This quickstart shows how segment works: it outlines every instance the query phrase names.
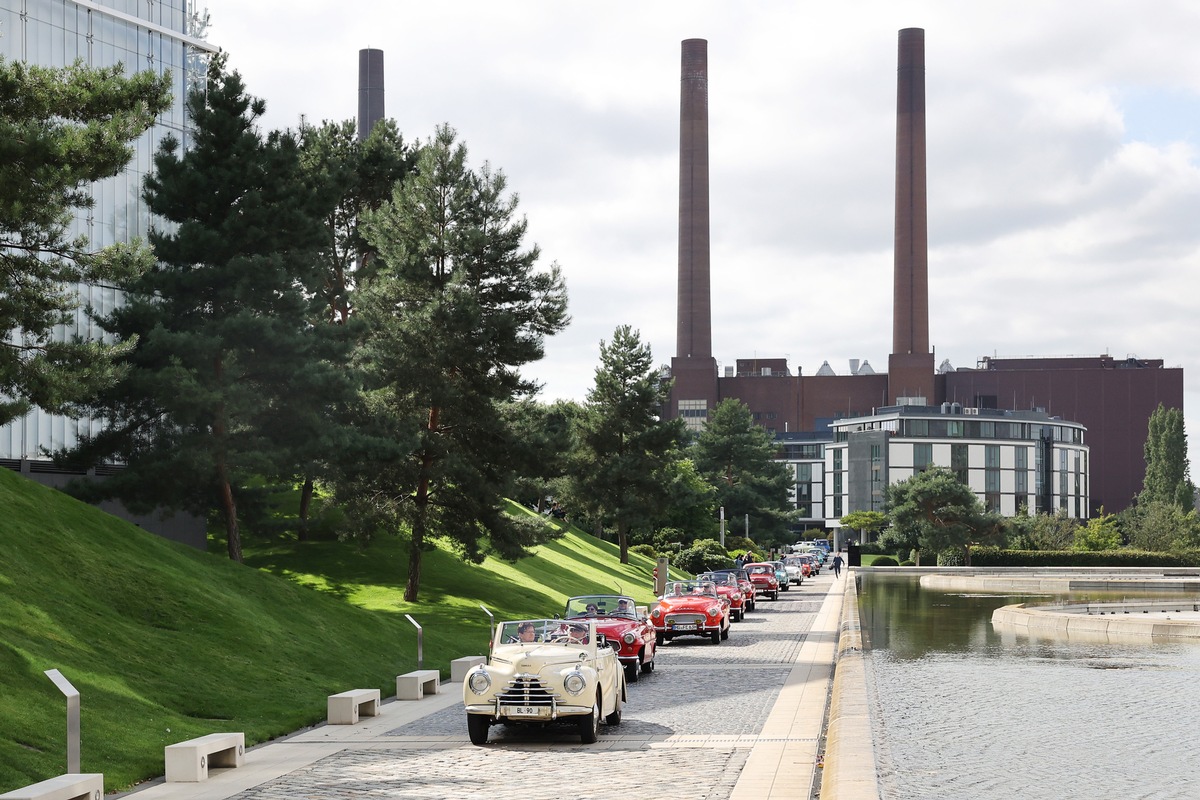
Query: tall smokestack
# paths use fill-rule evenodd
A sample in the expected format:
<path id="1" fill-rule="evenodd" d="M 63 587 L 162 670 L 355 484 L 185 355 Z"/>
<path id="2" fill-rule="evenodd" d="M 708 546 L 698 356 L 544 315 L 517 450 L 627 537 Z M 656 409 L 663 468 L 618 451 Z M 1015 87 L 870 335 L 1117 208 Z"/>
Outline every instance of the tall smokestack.
<path id="1" fill-rule="evenodd" d="M 892 352 L 889 357 L 888 388 L 891 403 L 922 405 L 934 402 L 937 390 L 929 341 L 925 100 L 924 73 L 924 30 L 910 27 L 899 32 L 897 108 L 893 334 Z"/>
<path id="2" fill-rule="evenodd" d="M 384 117 L 384 70 L 382 49 L 368 49 L 359 50 L 359 87 L 357 128 L 359 141 L 365 140 L 376 122 Z"/>
<path id="3" fill-rule="evenodd" d="M 680 358 L 699 358 L 712 356 L 711 327 L 709 200 L 707 40 L 689 39 L 682 42 L 680 129 L 680 153 L 677 342 L 676 356 Z"/>
<path id="4" fill-rule="evenodd" d="M 929 354 L 928 263 L 927 214 L 924 29 L 910 28 L 899 31 L 896 158 L 896 201 L 895 210 L 893 354 Z"/>

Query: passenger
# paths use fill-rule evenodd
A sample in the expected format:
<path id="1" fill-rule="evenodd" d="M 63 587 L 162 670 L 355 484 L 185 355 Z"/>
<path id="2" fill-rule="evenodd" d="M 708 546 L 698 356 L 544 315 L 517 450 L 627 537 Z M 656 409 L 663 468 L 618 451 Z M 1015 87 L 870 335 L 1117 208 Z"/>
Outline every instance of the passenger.
<path id="1" fill-rule="evenodd" d="M 597 616 L 598 612 L 598 607 L 593 603 L 589 603 L 586 607 L 586 612 L 588 616 Z"/>
<path id="2" fill-rule="evenodd" d="M 518 641 L 522 643 L 531 643 L 536 641 L 536 627 L 533 622 L 526 621 L 519 624 L 518 629 Z"/>

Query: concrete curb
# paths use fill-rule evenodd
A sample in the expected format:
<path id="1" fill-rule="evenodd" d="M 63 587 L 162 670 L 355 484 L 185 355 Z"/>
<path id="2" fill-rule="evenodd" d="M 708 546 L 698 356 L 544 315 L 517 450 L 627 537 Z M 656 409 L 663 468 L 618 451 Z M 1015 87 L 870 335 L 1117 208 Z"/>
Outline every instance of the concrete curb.
<path id="1" fill-rule="evenodd" d="M 877 770 L 869 709 L 865 666 L 857 599 L 857 587 L 853 572 L 848 571 L 827 729 L 824 768 L 821 796 L 826 800 L 879 800 Z"/>

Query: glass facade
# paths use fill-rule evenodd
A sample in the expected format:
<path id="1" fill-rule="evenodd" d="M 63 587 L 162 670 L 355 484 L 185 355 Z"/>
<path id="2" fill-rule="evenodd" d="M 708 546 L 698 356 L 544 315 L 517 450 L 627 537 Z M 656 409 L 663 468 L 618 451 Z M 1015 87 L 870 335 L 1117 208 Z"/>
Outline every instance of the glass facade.
<path id="1" fill-rule="evenodd" d="M 95 204 L 74 220 L 71 235 L 86 235 L 93 249 L 148 236 L 152 219 L 141 198 L 144 179 L 153 166 L 153 155 L 166 135 L 172 135 L 186 147 L 190 139 L 184 101 L 189 87 L 203 84 L 208 56 L 218 50 L 203 40 L 202 24 L 193 0 L 2 0 L 0 11 L 0 54 L 7 60 L 52 67 L 66 67 L 78 60 L 91 67 L 123 66 L 127 73 L 150 69 L 161 75 L 170 73 L 173 103 L 135 144 L 132 161 L 122 173 L 89 187 Z M 94 432 L 98 423 L 92 420 L 73 420 L 35 410 L 22 419 L 0 429 L 0 460 L 40 459 L 44 450 L 74 445 L 80 435 Z M 83 310 L 89 305 L 101 313 L 109 312 L 122 301 L 113 287 L 79 286 L 80 307 L 70 325 L 62 326 L 55 335 L 65 339 L 75 335 L 96 339 L 102 335 Z"/>

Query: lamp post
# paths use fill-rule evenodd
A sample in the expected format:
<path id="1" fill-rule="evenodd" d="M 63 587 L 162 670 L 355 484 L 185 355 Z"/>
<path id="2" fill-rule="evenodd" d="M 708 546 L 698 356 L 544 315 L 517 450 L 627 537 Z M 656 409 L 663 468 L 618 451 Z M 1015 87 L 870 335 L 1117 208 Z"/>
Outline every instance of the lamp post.
<path id="1" fill-rule="evenodd" d="M 719 511 L 720 525 L 720 543 L 723 548 L 725 544 L 725 511 L 724 507 L 720 507 Z"/>

